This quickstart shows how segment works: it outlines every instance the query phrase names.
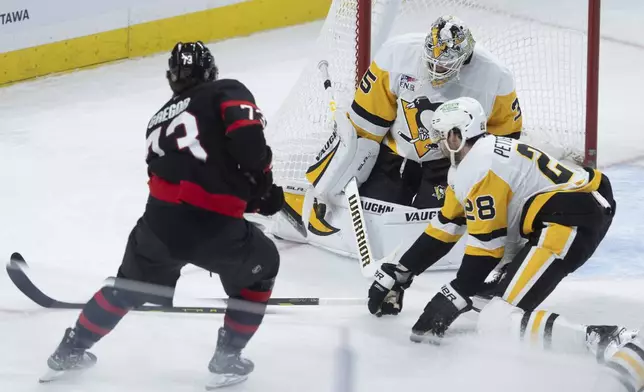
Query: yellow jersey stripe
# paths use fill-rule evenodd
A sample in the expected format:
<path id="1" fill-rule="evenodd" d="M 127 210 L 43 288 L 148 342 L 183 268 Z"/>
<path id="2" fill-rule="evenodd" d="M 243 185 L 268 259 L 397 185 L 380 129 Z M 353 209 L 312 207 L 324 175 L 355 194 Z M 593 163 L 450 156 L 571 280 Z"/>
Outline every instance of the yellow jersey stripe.
<path id="1" fill-rule="evenodd" d="M 564 258 L 565 257 L 570 246 L 576 235 L 577 230 L 575 228 L 558 224 L 549 223 L 543 232 L 540 239 L 538 246 L 551 250 L 555 254 L 560 258 Z"/>
<path id="2" fill-rule="evenodd" d="M 538 213 L 548 201 L 557 192 L 550 192 L 536 195 L 533 200 L 530 204 L 523 220 L 522 229 L 521 227 L 522 234 L 527 235 L 533 232 L 533 228 L 534 222 Z"/>
<path id="3" fill-rule="evenodd" d="M 498 248 L 493 250 L 476 247 L 468 244 L 465 250 L 465 255 L 473 256 L 492 257 L 499 259 L 503 258 L 504 252 L 504 247 Z"/>
<path id="4" fill-rule="evenodd" d="M 454 234 L 444 231 L 439 228 L 435 227 L 430 223 L 426 229 L 425 233 L 430 236 L 445 243 L 455 243 L 461 238 L 462 234 Z"/>
<path id="5" fill-rule="evenodd" d="M 509 303 L 516 306 L 527 290 L 554 260 L 555 256 L 550 250 L 535 247 L 527 256 L 517 274 L 506 290 L 506 293 L 503 298 Z"/>
<path id="6" fill-rule="evenodd" d="M 356 131 L 357 136 L 360 137 L 376 141 L 377 143 L 381 143 L 384 137 L 379 135 L 374 134 L 368 131 L 354 122 L 350 117 L 349 120 L 352 124 L 354 128 Z"/>
<path id="7" fill-rule="evenodd" d="M 551 197 L 558 193 L 569 192 L 589 193 L 597 190 L 601 184 L 602 174 L 599 170 L 594 170 L 591 181 L 587 184 L 579 188 L 567 189 L 561 189 L 549 192 L 539 194 L 533 197 L 524 208 L 524 215 L 522 218 L 521 231 L 523 235 L 527 235 L 533 232 L 533 226 L 537 215 Z M 571 184 L 563 184 L 567 186 Z"/>
<path id="8" fill-rule="evenodd" d="M 492 239 L 488 241 L 483 241 L 479 239 L 472 235 L 468 235 L 467 244 L 473 247 L 492 251 L 499 248 L 503 248 L 508 237 L 499 237 Z"/>

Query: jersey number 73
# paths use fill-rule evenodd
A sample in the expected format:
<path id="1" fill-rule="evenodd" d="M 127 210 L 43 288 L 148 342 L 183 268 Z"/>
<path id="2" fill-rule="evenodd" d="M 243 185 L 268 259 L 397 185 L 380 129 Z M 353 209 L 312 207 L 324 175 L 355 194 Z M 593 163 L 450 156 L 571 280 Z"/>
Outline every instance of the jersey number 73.
<path id="1" fill-rule="evenodd" d="M 183 135 L 176 138 L 176 150 L 187 149 L 197 159 L 205 162 L 207 158 L 207 153 L 201 145 L 198 139 L 199 133 L 196 117 L 188 112 L 184 111 L 172 120 L 165 128 L 165 135 L 162 135 L 165 126 L 156 127 L 149 135 L 146 140 L 147 159 L 150 160 L 150 151 L 160 156 L 164 156 L 165 152 L 161 147 L 161 137 L 166 138 L 173 135 L 183 133 Z"/>

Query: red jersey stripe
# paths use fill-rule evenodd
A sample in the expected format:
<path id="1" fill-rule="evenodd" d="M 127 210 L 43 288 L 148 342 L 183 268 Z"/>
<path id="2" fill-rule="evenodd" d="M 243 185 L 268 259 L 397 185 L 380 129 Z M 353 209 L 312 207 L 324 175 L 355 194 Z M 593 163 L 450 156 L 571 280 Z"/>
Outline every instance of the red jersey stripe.
<path id="1" fill-rule="evenodd" d="M 229 125 L 226 130 L 226 134 L 227 134 L 239 128 L 252 125 L 262 125 L 261 121 L 259 120 L 249 120 L 246 119 L 242 120 L 238 120 Z"/>

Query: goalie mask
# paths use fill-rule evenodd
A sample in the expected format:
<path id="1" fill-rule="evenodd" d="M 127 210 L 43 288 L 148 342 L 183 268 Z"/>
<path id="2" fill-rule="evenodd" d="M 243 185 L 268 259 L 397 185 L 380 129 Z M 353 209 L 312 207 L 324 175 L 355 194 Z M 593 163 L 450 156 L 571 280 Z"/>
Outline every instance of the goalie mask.
<path id="1" fill-rule="evenodd" d="M 463 97 L 448 101 L 438 107 L 432 119 L 431 141 L 439 145 L 444 154 L 449 156 L 453 167 L 457 165 L 456 158 L 456 154 L 462 151 L 467 141 L 473 139 L 477 138 L 487 133 L 487 117 L 483 108 L 477 100 L 467 97 Z M 456 133 L 462 138 L 459 146 L 452 149 L 447 141 L 451 133 Z"/>
<path id="2" fill-rule="evenodd" d="M 452 16 L 442 16 L 432 24 L 430 32 L 426 36 L 424 47 L 424 60 L 428 69 L 431 82 L 434 87 L 438 87 L 457 77 L 463 64 L 469 59 L 473 52 L 476 43 L 469 30 L 462 21 Z"/>

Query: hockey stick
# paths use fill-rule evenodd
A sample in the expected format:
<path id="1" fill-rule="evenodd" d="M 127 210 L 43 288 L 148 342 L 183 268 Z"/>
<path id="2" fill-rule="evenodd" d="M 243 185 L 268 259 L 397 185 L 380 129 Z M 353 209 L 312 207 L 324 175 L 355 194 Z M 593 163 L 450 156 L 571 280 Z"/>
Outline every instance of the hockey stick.
<path id="1" fill-rule="evenodd" d="M 56 300 L 44 293 L 32 282 L 27 273 L 28 265 L 22 256 L 17 252 L 12 254 L 9 262 L 6 267 L 7 272 L 14 285 L 26 296 L 35 303 L 44 308 L 53 309 L 82 309 L 86 303 L 73 303 Z M 330 306 L 353 305 L 361 305 L 366 303 L 366 299 L 352 298 L 336 298 L 295 297 L 291 298 L 273 298 L 269 299 L 269 305 L 286 306 Z M 226 307 L 195 307 L 175 306 L 169 307 L 149 305 L 145 305 L 132 309 L 136 311 L 170 313 L 222 314 L 226 312 Z M 123 281 L 110 278 L 107 285 L 123 287 Z M 152 294 L 164 296 L 163 289 L 169 294 L 172 290 L 157 287 Z M 213 298 L 209 300 L 220 300 L 225 303 L 228 299 L 217 299 Z M 135 288 L 130 285 L 129 289 Z"/>
<path id="2" fill-rule="evenodd" d="M 408 136 L 404 134 L 400 131 L 398 131 L 398 135 L 407 142 L 413 144 L 421 140 L 419 137 L 413 139 Z"/>
<path id="3" fill-rule="evenodd" d="M 288 297 L 284 298 L 270 298 L 266 304 L 276 306 L 330 306 L 353 305 L 361 305 L 366 304 L 366 299 L 356 298 L 330 298 L 308 297 Z M 169 287 L 121 278 L 109 277 L 106 281 L 106 286 L 124 290 L 131 291 L 154 297 L 170 299 L 174 298 L 174 289 Z M 239 299 L 221 298 L 202 298 L 202 300 L 219 301 L 226 304 L 247 302 Z"/>
<path id="4" fill-rule="evenodd" d="M 400 245 L 397 246 L 392 253 L 379 260 L 375 260 L 372 253 L 362 206 L 356 177 L 352 177 L 344 189 L 345 196 L 350 210 L 353 231 L 360 262 L 361 271 L 364 277 L 371 278 L 381 264 L 391 262 L 399 251 Z M 322 73 L 325 92 L 328 94 L 329 109 L 331 113 L 334 128 L 337 132 L 337 124 L 335 120 L 335 114 L 337 106 L 328 69 L 328 63 L 325 59 L 318 63 L 318 69 Z"/>
<path id="5" fill-rule="evenodd" d="M 279 213 L 283 216 L 288 223 L 301 235 L 305 238 L 309 237 L 308 236 L 308 232 L 301 219 L 294 214 L 292 214 L 286 202 L 283 209 L 281 209 Z"/>

